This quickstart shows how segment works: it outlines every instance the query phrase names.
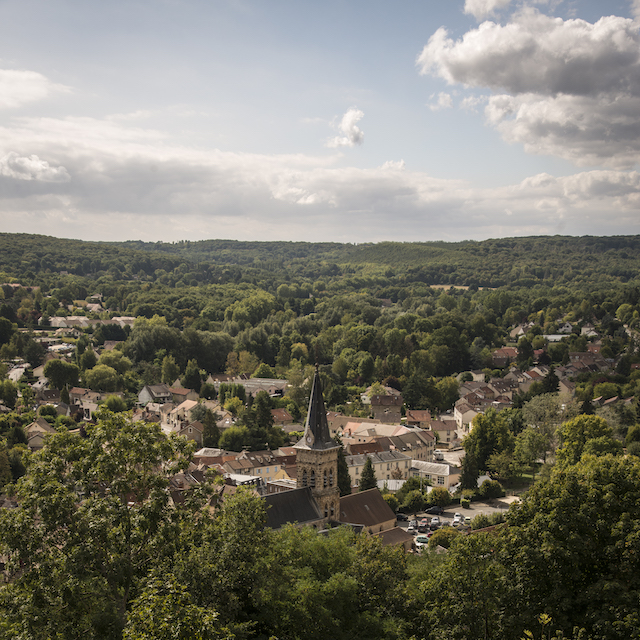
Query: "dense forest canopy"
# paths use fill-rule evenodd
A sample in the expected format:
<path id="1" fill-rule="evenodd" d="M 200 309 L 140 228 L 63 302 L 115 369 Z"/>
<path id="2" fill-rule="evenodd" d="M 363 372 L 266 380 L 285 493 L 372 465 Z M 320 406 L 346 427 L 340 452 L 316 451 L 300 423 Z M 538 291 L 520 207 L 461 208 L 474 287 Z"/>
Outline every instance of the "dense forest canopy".
<path id="1" fill-rule="evenodd" d="M 21 509 L 0 509 L 0 539 L 10 582 L 0 589 L 0 638 L 270 638 L 409 638 L 448 639 L 551 637 L 556 628 L 574 638 L 623 639 L 639 635 L 638 611 L 640 400 L 640 236 L 612 238 L 533 237 L 454 243 L 441 242 L 360 244 L 229 241 L 96 243 L 29 235 L 0 234 L 0 467 L 0 489 L 19 497 Z M 258 498 L 242 491 L 221 506 L 214 500 L 216 480 L 208 477 L 177 511 L 167 501 L 170 461 L 184 469 L 193 450 L 182 440 L 166 437 L 153 425 L 131 424 L 122 411 L 133 408 L 144 385 L 178 382 L 232 414 L 233 425 L 220 434 L 213 411 L 198 405 L 206 445 L 234 450 L 282 447 L 287 435 L 273 424 L 271 409 L 286 408 L 296 422 L 304 420 L 313 365 L 318 363 L 327 408 L 362 418 L 370 414 L 362 395 L 401 391 L 405 410 L 429 409 L 434 417 L 453 410 L 463 382 L 474 375 L 501 382 L 511 369 L 493 356 L 508 345 L 520 370 L 543 364 L 549 373 L 513 398 L 512 407 L 479 413 L 465 438 L 459 501 L 498 497 L 507 483 L 531 488 L 499 529 L 467 536 L 445 531 L 435 538 L 449 553 L 410 556 L 339 528 L 327 537 L 293 527 L 275 532 L 264 530 L 264 507 Z M 59 415 L 53 406 L 34 407 L 33 370 L 45 360 L 45 344 L 68 315 L 77 318 L 60 340 L 61 357 L 47 360 L 43 373 L 65 404 L 75 384 L 106 396 L 91 425 L 77 415 Z M 453 497 L 439 486 L 428 495 L 414 477 L 388 503 L 413 514 L 427 503 L 447 505 Z M 585 370 L 569 380 L 573 395 L 560 398 L 557 371 L 596 342 L 606 369 Z M 212 385 L 209 374 L 286 379 L 284 398 L 249 393 L 237 382 Z M 57 430 L 41 453 L 30 454 L 25 427 L 37 417 Z M 595 401 L 622 400 L 596 412 Z M 492 477 L 478 487 L 482 472 Z"/>

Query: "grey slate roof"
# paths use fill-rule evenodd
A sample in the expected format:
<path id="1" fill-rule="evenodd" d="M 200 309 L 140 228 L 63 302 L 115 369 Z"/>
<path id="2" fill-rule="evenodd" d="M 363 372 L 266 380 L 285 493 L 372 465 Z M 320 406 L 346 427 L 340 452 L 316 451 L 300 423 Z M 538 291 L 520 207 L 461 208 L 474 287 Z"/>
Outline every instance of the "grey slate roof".
<path id="1" fill-rule="evenodd" d="M 303 436 L 299 442 L 294 447 L 298 449 L 304 449 L 321 450 L 337 448 L 339 445 L 332 439 L 330 434 L 322 392 L 322 388 L 317 365 L 316 365 L 305 428 Z"/>
<path id="2" fill-rule="evenodd" d="M 310 487 L 270 494 L 264 497 L 267 506 L 266 519 L 266 526 L 273 529 L 277 529 L 289 523 L 297 523 L 301 524 L 314 522 L 322 519 L 322 518 L 312 494 Z"/>

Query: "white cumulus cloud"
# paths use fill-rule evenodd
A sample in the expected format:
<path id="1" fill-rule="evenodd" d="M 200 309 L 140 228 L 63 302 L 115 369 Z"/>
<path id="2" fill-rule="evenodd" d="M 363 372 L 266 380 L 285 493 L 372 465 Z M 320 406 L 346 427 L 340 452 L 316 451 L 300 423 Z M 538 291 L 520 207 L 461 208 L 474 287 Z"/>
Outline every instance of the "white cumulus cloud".
<path id="1" fill-rule="evenodd" d="M 336 136 L 327 142 L 326 146 L 331 148 L 344 147 L 351 147 L 362 144 L 364 140 L 364 134 L 356 124 L 364 117 L 364 113 L 359 109 L 352 107 L 344 114 L 337 128 L 341 135 Z"/>
<path id="2" fill-rule="evenodd" d="M 523 8 L 505 26 L 486 21 L 457 40 L 450 38 L 446 29 L 440 28 L 430 38 L 417 60 L 420 73 L 438 76 L 452 84 L 486 88 L 497 93 L 489 98 L 485 113 L 489 123 L 496 127 L 508 141 L 522 143 L 529 152 L 557 155 L 580 164 L 601 163 L 616 167 L 629 167 L 638 161 L 640 148 L 640 37 L 637 24 L 633 20 L 615 16 L 603 17 L 594 24 L 578 19 L 565 20 L 544 15 L 532 8 Z"/>
<path id="3" fill-rule="evenodd" d="M 477 19 L 483 19 L 494 13 L 495 11 L 506 7 L 510 4 L 511 0 L 465 0 L 464 12 L 472 15 Z"/>
<path id="4" fill-rule="evenodd" d="M 51 93 L 55 91 L 68 91 L 67 87 L 53 83 L 41 74 L 33 71 L 23 70 L 14 70 L 0 69 L 0 108 L 15 108 L 27 103 L 40 100 L 46 97 Z"/>
<path id="5" fill-rule="evenodd" d="M 439 111 L 437 110 L 452 108 L 453 102 L 451 95 L 445 92 L 441 92 L 438 94 L 438 98 L 436 102 L 429 105 L 429 108 L 433 111 Z"/>
<path id="6" fill-rule="evenodd" d="M 64 166 L 55 167 L 51 166 L 47 161 L 41 159 L 36 155 L 32 155 L 27 157 L 21 156 L 14 152 L 11 152 L 0 159 L 0 176 L 22 180 L 48 182 L 66 182 L 70 180 L 70 175 Z"/>

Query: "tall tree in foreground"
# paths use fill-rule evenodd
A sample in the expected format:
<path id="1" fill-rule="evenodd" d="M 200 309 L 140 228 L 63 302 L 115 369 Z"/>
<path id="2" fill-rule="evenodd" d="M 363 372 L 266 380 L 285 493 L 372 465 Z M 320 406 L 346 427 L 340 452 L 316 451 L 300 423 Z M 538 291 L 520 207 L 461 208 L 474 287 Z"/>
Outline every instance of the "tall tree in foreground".
<path id="1" fill-rule="evenodd" d="M 49 638 L 121 638 L 131 603 L 139 594 L 149 572 L 171 558 L 182 542 L 181 529 L 196 522 L 207 497 L 205 487 L 187 500 L 184 508 L 176 509 L 171 505 L 168 490 L 169 477 L 187 466 L 193 448 L 186 440 L 163 435 L 158 425 L 129 422 L 124 415 L 101 411 L 97 425 L 86 426 L 86 437 L 67 432 L 54 434 L 44 448 L 32 457 L 27 474 L 16 484 L 20 508 L 0 511 L 0 553 L 7 556 L 10 582 L 0 592 L 0 637 Z"/>

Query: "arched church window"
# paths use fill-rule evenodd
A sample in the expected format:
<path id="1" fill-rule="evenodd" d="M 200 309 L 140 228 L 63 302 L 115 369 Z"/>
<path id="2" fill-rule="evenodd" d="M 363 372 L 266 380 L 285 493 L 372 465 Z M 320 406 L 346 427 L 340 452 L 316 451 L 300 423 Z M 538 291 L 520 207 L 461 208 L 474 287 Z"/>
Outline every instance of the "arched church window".
<path id="1" fill-rule="evenodd" d="M 305 487 L 307 486 L 307 472 L 308 471 L 304 470 L 302 476 L 302 486 Z"/>
<path id="2" fill-rule="evenodd" d="M 333 474 L 333 469 L 330 469 L 329 474 L 329 486 L 332 487 L 333 487 L 333 481 L 334 483 Z"/>
<path id="3" fill-rule="evenodd" d="M 326 488 L 327 486 L 328 480 L 327 476 L 327 472 L 328 471 L 324 470 L 323 481 L 323 487 Z"/>
<path id="4" fill-rule="evenodd" d="M 313 488 L 315 488 L 316 484 L 315 472 L 316 471 L 312 470 L 310 476 L 310 486 Z"/>

